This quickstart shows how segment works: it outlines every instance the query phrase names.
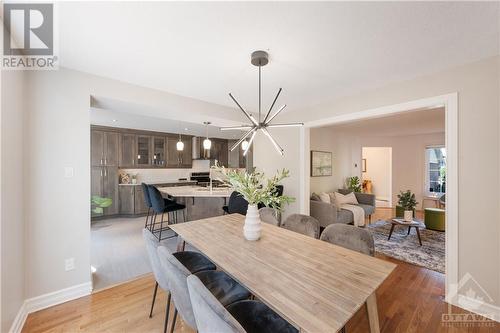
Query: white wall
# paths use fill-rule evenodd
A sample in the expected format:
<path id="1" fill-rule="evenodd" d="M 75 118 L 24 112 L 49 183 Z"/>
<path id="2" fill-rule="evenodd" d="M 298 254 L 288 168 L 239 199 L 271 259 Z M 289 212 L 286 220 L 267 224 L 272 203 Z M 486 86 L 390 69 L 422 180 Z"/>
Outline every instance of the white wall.
<path id="1" fill-rule="evenodd" d="M 370 180 L 372 185 L 372 192 L 378 200 L 392 201 L 392 168 L 392 147 L 362 147 L 362 157 L 366 164 L 366 171 L 362 172 L 362 181 L 366 180 Z"/>
<path id="2" fill-rule="evenodd" d="M 494 300 L 495 305 L 500 306 L 500 200 L 497 186 L 500 182 L 499 173 L 500 144 L 499 129 L 500 125 L 499 98 L 500 57 L 499 56 L 411 80 L 396 83 L 370 91 L 339 99 L 327 105 L 323 105 L 287 115 L 287 120 L 294 121 L 317 120 L 425 98 L 458 92 L 458 134 L 459 222 L 459 251 L 458 255 L 459 269 L 459 279 L 469 272 Z"/>
<path id="3" fill-rule="evenodd" d="M 1 287 L 0 291 L 1 299 L 0 307 L 1 311 L 0 315 L 1 321 L 0 332 L 8 332 L 25 298 L 25 223 L 24 218 L 26 207 L 23 195 L 24 191 L 23 167 L 25 160 L 23 159 L 24 129 L 24 73 L 20 71 L 1 71 L 1 92 L 0 145 L 1 163 L 0 167 L 1 173 L 0 177 L 1 185 L 0 200 L 1 226 L 0 231 L 1 241 Z"/>
<path id="4" fill-rule="evenodd" d="M 210 115 L 227 115 L 228 119 L 239 116 L 233 109 L 124 83 L 71 70 L 61 68 L 57 71 L 32 71 L 27 74 L 26 99 L 27 103 L 26 140 L 27 150 L 25 156 L 27 169 L 25 174 L 26 190 L 25 201 L 30 203 L 30 209 L 26 210 L 27 236 L 26 254 L 28 271 L 26 297 L 30 298 L 91 281 L 90 270 L 90 130 L 90 96 L 102 96 L 136 105 L 145 105 L 154 110 L 174 110 L 188 118 L 204 119 Z M 65 258 L 75 258 L 76 269 L 67 273 L 64 269 Z M 64 167 L 74 167 L 74 178 L 64 178 Z"/>

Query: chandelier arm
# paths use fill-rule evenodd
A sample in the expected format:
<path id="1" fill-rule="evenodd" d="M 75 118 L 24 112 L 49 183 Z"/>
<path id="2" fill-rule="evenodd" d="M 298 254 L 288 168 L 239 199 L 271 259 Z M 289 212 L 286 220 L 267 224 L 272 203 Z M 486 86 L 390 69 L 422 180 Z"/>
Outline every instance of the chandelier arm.
<path id="1" fill-rule="evenodd" d="M 258 123 L 253 116 L 243 109 L 241 106 L 233 96 L 230 92 L 229 95 L 239 108 L 247 117 L 254 125 L 258 126 Z"/>
<path id="2" fill-rule="evenodd" d="M 282 88 L 279 88 L 278 92 L 273 101 L 273 102 L 270 107 L 267 113 L 265 118 L 264 119 L 263 123 L 266 123 L 267 120 L 277 100 L 282 90 Z"/>
<path id="3" fill-rule="evenodd" d="M 283 110 L 286 106 L 286 104 L 284 105 L 273 114 L 264 124 L 267 125 Z"/>
<path id="4" fill-rule="evenodd" d="M 266 127 L 271 128 L 289 127 L 299 127 L 304 126 L 304 123 L 284 123 L 282 124 L 274 124 L 266 125 Z"/>
<path id="5" fill-rule="evenodd" d="M 253 128 L 253 126 L 251 125 L 242 125 L 240 126 L 236 126 L 224 127 L 220 127 L 221 132 L 222 131 L 231 130 L 249 130 Z"/>
<path id="6" fill-rule="evenodd" d="M 246 156 L 254 139 L 256 135 L 257 131 L 254 131 L 249 141 L 248 145 L 245 150 L 243 154 L 243 156 Z"/>
<path id="7" fill-rule="evenodd" d="M 261 129 L 263 132 L 269 139 L 272 143 L 279 154 L 283 156 L 284 155 L 284 151 L 283 149 L 274 139 L 265 127 L 261 128 Z"/>
<path id="8" fill-rule="evenodd" d="M 253 128 L 244 134 L 230 149 L 230 151 L 232 151 L 251 134 L 257 130 L 257 127 L 253 127 Z"/>

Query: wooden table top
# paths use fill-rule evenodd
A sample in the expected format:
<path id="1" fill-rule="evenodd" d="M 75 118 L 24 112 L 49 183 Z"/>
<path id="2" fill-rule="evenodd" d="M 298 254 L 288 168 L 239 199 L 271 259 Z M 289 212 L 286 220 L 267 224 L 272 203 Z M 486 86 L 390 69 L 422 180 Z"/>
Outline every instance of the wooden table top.
<path id="1" fill-rule="evenodd" d="M 169 226 L 186 241 L 198 249 L 208 257 L 221 269 L 225 271 L 302 332 L 337 332 L 350 319 L 395 268 L 395 264 L 362 254 L 265 223 L 262 226 L 262 235 L 260 241 L 246 241 L 243 236 L 244 215 L 232 214 L 212 218 L 172 225 Z"/>

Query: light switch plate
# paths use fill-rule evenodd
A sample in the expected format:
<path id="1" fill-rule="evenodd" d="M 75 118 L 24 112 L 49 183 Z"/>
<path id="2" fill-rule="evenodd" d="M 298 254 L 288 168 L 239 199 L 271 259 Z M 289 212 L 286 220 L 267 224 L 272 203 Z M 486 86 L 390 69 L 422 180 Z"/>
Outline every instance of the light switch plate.
<path id="1" fill-rule="evenodd" d="M 74 175 L 74 169 L 71 167 L 65 167 L 64 170 L 64 177 L 67 178 L 72 178 Z"/>
<path id="2" fill-rule="evenodd" d="M 65 259 L 65 271 L 70 271 L 75 269 L 75 262 L 74 258 L 67 258 L 69 259 Z"/>

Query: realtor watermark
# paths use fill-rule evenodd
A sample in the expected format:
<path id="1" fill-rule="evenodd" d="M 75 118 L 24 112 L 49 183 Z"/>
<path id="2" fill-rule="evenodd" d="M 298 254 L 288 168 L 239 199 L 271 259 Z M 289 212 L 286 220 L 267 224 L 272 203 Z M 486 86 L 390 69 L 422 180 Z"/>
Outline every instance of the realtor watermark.
<path id="1" fill-rule="evenodd" d="M 8 2 L 3 4 L 3 49 L 1 65 L 3 70 L 53 70 L 58 69 L 57 42 L 54 7 L 54 3 L 44 3 Z"/>
<path id="2" fill-rule="evenodd" d="M 441 323 L 443 327 L 465 328 L 474 327 L 494 327 L 498 324 L 490 318 L 497 319 L 496 311 L 492 310 L 496 308 L 493 304 L 493 300 L 483 287 L 473 278 L 471 274 L 467 273 L 463 277 L 457 284 L 452 286 L 452 291 L 449 298 L 457 301 L 460 306 L 473 312 L 465 313 L 462 311 L 458 311 L 449 303 L 447 307 L 447 313 L 443 313 L 441 317 Z"/>

